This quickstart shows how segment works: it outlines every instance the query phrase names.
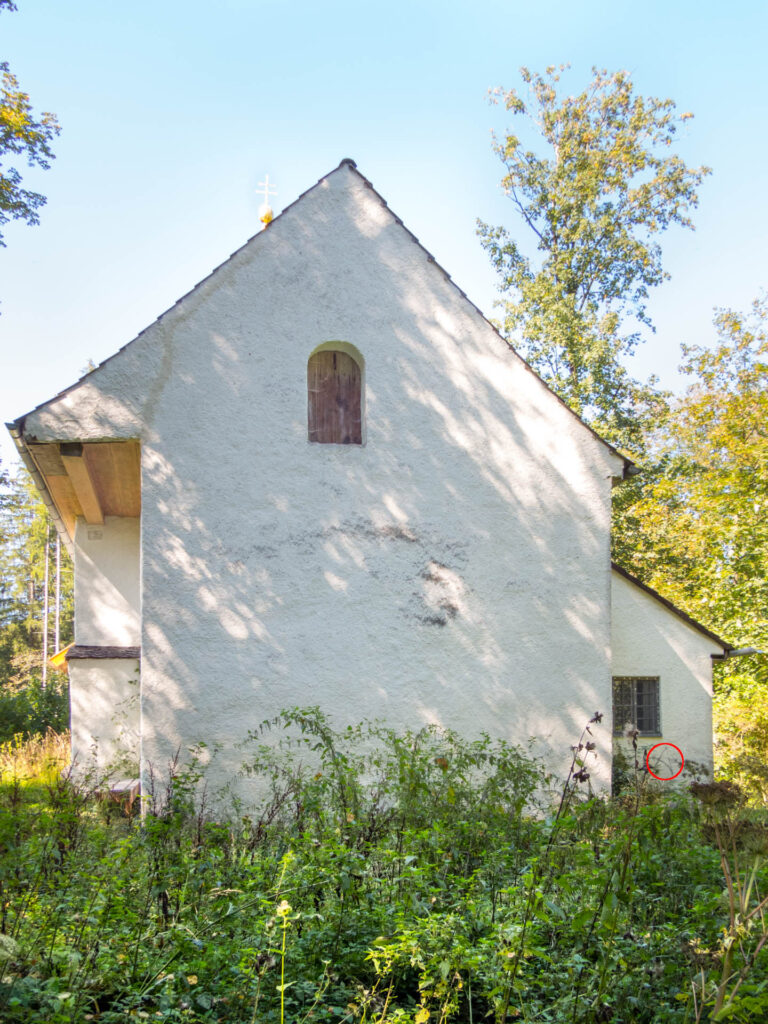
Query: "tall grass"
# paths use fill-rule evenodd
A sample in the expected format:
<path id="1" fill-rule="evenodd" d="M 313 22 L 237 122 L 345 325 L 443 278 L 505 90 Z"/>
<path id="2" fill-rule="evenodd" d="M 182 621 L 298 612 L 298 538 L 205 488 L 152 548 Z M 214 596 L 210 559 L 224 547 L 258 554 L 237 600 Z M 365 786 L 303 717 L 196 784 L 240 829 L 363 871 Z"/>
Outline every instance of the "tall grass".
<path id="1" fill-rule="evenodd" d="M 663 797 L 640 772 L 618 800 L 592 798 L 588 788 L 593 742 L 577 742 L 570 776 L 548 802 L 540 801 L 550 784 L 541 768 L 523 752 L 486 738 L 471 742 L 433 728 L 403 735 L 369 723 L 338 733 L 315 708 L 284 713 L 251 738 L 244 772 L 258 779 L 262 796 L 254 807 L 234 806 L 214 820 L 205 810 L 204 779 L 196 765 L 159 767 L 143 819 L 126 817 L 112 802 L 95 802 L 52 770 L 66 747 L 52 738 L 5 751 L 0 789 L 0 1019 L 11 1024 L 42 1021 L 114 1024 L 136 1019 L 277 1024 L 511 1024 L 519 1020 L 556 1024 L 648 1024 L 725 1019 L 746 1022 L 768 1019 L 768 983 L 761 926 L 768 872 L 748 850 L 719 843 L 710 812 L 683 794 Z M 20 784 L 37 764 L 47 774 L 35 789 Z M 727 867 L 734 899 L 723 901 L 723 872 Z"/>
<path id="2" fill-rule="evenodd" d="M 58 733 L 50 729 L 43 734 L 25 738 L 21 732 L 8 741 L 0 743 L 0 782 L 5 783 L 13 779 L 44 785 L 52 783 L 70 764 L 70 732 Z"/>

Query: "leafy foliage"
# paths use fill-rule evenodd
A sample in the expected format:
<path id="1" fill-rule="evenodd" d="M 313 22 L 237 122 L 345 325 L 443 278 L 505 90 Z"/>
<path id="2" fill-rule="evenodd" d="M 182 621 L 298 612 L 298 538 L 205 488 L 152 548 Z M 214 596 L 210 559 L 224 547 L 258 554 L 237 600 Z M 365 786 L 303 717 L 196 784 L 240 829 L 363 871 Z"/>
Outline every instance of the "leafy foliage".
<path id="1" fill-rule="evenodd" d="M 29 96 L 20 89 L 18 81 L 10 71 L 7 62 L 0 62 L 1 82 L 0 94 L 0 227 L 13 219 L 20 219 L 31 225 L 39 224 L 39 209 L 47 202 L 43 194 L 22 187 L 22 173 L 14 166 L 2 166 L 8 157 L 24 156 L 30 167 L 36 166 L 47 169 L 54 158 L 51 143 L 61 130 L 53 113 L 43 112 L 37 120 Z M 16 5 L 9 0 L 0 0 L 0 10 L 16 11 Z M 1 231 L 0 245 L 5 245 Z"/>
<path id="2" fill-rule="evenodd" d="M 0 483 L 0 625 L 20 624 L 41 639 L 41 612 L 45 573 L 45 547 L 48 542 L 53 549 L 56 534 L 46 507 L 27 472 L 21 469 L 14 475 Z M 62 616 L 67 642 L 71 639 L 71 622 L 73 611 L 73 569 L 68 553 L 62 546 Z M 52 560 L 49 564 L 49 573 L 53 568 Z"/>
<path id="3" fill-rule="evenodd" d="M 66 671 L 53 674 L 43 687 L 36 667 L 25 679 L 9 683 L 0 689 L 0 742 L 8 741 L 17 736 L 32 737 L 43 734 L 48 728 L 61 732 L 69 727 L 69 689 Z"/>
<path id="4" fill-rule="evenodd" d="M 727 896 L 727 919 L 722 929 L 716 953 L 715 969 L 707 974 L 703 971 L 693 986 L 695 1020 L 747 1020 L 766 1009 L 763 993 L 766 983 L 758 983 L 752 974 L 755 963 L 768 942 L 768 928 L 764 913 L 768 907 L 768 896 L 761 889 L 760 870 L 763 858 L 768 849 L 768 831 L 763 822 L 744 817 L 741 790 L 730 782 L 694 783 L 690 789 L 702 803 L 705 811 L 705 833 L 713 837 L 720 855 Z"/>
<path id="5" fill-rule="evenodd" d="M 728 675 L 716 692 L 713 711 L 717 737 L 716 750 L 719 777 L 735 782 L 758 805 L 768 806 L 768 689 L 765 684 L 765 671 L 759 660 L 753 657 L 752 671 L 735 671 Z"/>
<path id="6" fill-rule="evenodd" d="M 734 932 L 733 904 L 722 898 L 723 866 L 710 817 L 679 795 L 664 799 L 638 774 L 616 802 L 588 799 L 576 777 L 595 755 L 582 746 L 559 801 L 549 795 L 549 781 L 523 753 L 486 739 L 469 743 L 434 729 L 403 735 L 365 724 L 338 734 L 315 708 L 284 713 L 252 739 L 247 772 L 261 794 L 251 808 L 240 804 L 215 818 L 204 811 L 204 777 L 195 761 L 182 771 L 176 763 L 154 791 L 143 823 L 54 775 L 29 779 L 4 759 L 0 832 L 0 1014 L 9 1022 L 97 1020 L 109 1024 L 136 1018 L 178 1021 L 420 1024 L 476 1021 L 681 1022 L 716 1005 L 743 1023 L 763 1020 L 767 1005 L 755 891 L 767 880 L 755 853 L 723 843 L 731 880 L 754 878 L 742 908 L 754 925 L 732 948 L 730 975 L 723 985 L 723 941 Z M 764 826 L 753 823 L 752 839 L 764 837 Z"/>
<path id="7" fill-rule="evenodd" d="M 55 532 L 45 507 L 27 474 L 21 471 L 12 478 L 0 468 L 0 741 L 11 739 L 17 733 L 31 735 L 51 727 L 58 730 L 66 728 L 68 721 L 68 694 L 66 676 L 50 672 L 47 687 L 42 686 L 41 670 L 45 564 L 45 545 L 49 543 L 49 582 L 50 594 L 49 649 L 52 654 L 55 631 L 53 627 L 55 567 L 53 553 Z M 61 548 L 61 588 L 60 642 L 63 647 L 71 641 L 73 628 L 73 569 L 68 553 Z"/>
<path id="8" fill-rule="evenodd" d="M 738 644 L 768 645 L 768 623 L 760 613 L 768 604 L 768 581 L 765 571 L 768 543 L 768 301 L 756 301 L 749 317 L 722 310 L 716 319 L 720 343 L 713 349 L 688 348 L 682 369 L 695 379 L 684 397 L 670 406 L 652 436 L 657 465 L 653 477 L 628 512 L 626 522 L 618 522 L 617 541 L 633 558 L 634 565 L 651 584 L 663 576 L 672 595 L 705 621 L 714 622 Z"/>
<path id="9" fill-rule="evenodd" d="M 652 466 L 620 494 L 615 516 L 614 556 L 705 624 L 738 646 L 768 650 L 768 574 L 768 299 L 758 299 L 747 316 L 725 309 L 715 317 L 720 341 L 713 349 L 687 348 L 683 370 L 694 379 L 686 394 L 668 407 L 651 432 Z M 719 765 L 725 776 L 742 782 L 759 802 L 768 799 L 764 766 L 768 756 L 762 694 L 768 678 L 766 657 L 756 656 L 721 670 L 718 699 L 715 704 Z"/>
<path id="10" fill-rule="evenodd" d="M 501 292 L 514 296 L 506 301 L 505 330 L 534 368 L 573 409 L 595 425 L 608 439 L 634 449 L 642 440 L 636 421 L 643 407 L 656 401 L 653 389 L 631 380 L 623 361 L 640 340 L 639 329 L 627 330 L 626 317 L 633 316 L 640 326 L 651 324 L 645 308 L 649 290 L 666 279 L 657 236 L 673 224 L 692 228 L 689 212 L 698 204 L 697 190 L 708 168 L 690 169 L 671 149 L 680 125 L 693 115 L 677 115 L 673 101 L 635 96 L 630 76 L 624 71 L 612 75 L 594 68 L 590 86 L 576 96 L 560 96 L 558 89 L 563 68 L 548 68 L 544 76 L 522 68 L 520 74 L 530 93 L 528 101 L 514 90 L 497 95 L 515 117 L 528 118 L 549 150 L 546 156 L 527 148 L 521 136 L 511 133 L 494 146 L 507 171 L 501 183 L 522 222 L 534 237 L 538 255 L 534 258 L 503 228 L 479 223 L 479 234 L 501 278 Z"/>

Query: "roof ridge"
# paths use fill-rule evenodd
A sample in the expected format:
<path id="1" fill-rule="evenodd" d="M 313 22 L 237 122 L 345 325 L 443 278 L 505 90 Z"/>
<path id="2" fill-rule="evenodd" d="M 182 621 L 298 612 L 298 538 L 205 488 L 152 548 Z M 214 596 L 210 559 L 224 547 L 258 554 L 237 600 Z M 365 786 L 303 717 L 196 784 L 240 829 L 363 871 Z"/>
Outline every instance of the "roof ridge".
<path id="1" fill-rule="evenodd" d="M 392 216 L 397 224 L 401 226 L 426 255 L 428 260 L 441 272 L 446 280 L 475 311 L 483 321 L 521 362 L 527 371 L 531 373 L 570 414 L 613 454 L 624 462 L 624 478 L 638 471 L 634 463 L 603 437 L 574 411 L 543 379 L 507 339 L 503 337 L 498 328 L 482 311 L 455 281 L 450 274 L 393 210 L 367 177 L 360 172 L 354 159 L 345 156 L 338 165 L 306 189 L 277 215 L 265 228 L 260 229 L 182 295 L 135 336 L 81 377 L 64 389 L 6 425 L 9 430 L 15 429 L 22 432 L 27 417 L 64 396 L 77 387 L 92 373 L 100 369 L 134 343 L 191 295 L 231 260 L 259 238 L 306 196 L 333 174 L 346 167 L 360 178 Z"/>

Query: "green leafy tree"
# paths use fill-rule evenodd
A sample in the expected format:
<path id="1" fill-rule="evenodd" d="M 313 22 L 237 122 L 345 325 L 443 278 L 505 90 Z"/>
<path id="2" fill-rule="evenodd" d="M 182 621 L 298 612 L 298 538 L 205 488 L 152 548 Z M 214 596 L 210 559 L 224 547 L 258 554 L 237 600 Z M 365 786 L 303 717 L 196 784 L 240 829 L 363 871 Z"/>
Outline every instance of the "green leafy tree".
<path id="1" fill-rule="evenodd" d="M 768 650 L 768 328 L 768 296 L 756 301 L 747 316 L 727 309 L 716 314 L 719 342 L 713 349 L 686 348 L 683 370 L 694 379 L 686 394 L 668 408 L 652 436 L 653 464 L 630 487 L 615 516 L 614 556 L 652 586 L 656 586 L 693 615 L 738 646 Z M 716 711 L 720 766 L 724 774 L 748 786 L 754 796 L 768 803 L 768 704 L 760 697 L 768 683 L 768 657 L 756 656 L 741 658 L 721 671 Z"/>
<path id="2" fill-rule="evenodd" d="M 21 471 L 12 477 L 0 467 L 0 743 L 16 734 L 42 731 L 49 725 L 59 729 L 66 728 L 68 713 L 66 676 L 50 673 L 47 687 L 42 686 L 43 606 L 46 543 L 49 543 L 49 650 L 53 654 L 54 634 L 54 557 L 55 532 L 45 507 L 27 474 Z M 61 589 L 60 642 L 62 646 L 72 640 L 73 622 L 73 572 L 68 553 L 61 549 Z"/>
<path id="3" fill-rule="evenodd" d="M 649 290 L 669 276 L 664 270 L 658 235 L 673 224 L 693 228 L 689 213 L 698 203 L 697 189 L 709 168 L 690 169 L 672 149 L 679 126 L 693 115 L 677 115 L 674 101 L 637 96 L 627 72 L 612 74 L 594 68 L 590 86 L 578 95 L 562 96 L 558 91 L 563 65 L 542 75 L 520 69 L 529 94 L 527 100 L 514 90 L 496 96 L 515 117 L 529 120 L 547 148 L 543 155 L 527 148 L 522 138 L 512 132 L 494 146 L 506 169 L 502 184 L 537 251 L 533 252 L 513 239 L 505 228 L 479 223 L 478 232 L 501 278 L 500 290 L 507 296 L 504 331 L 533 367 L 570 406 L 613 441 L 633 450 L 641 443 L 640 421 L 644 409 L 658 401 L 652 386 L 643 386 L 629 376 L 624 361 L 641 339 L 641 327 L 652 328 L 646 307 Z"/>
<path id="4" fill-rule="evenodd" d="M 615 553 L 624 564 L 630 563 L 646 582 L 661 585 L 694 614 L 726 633 L 735 641 L 760 647 L 768 646 L 768 573 L 768 299 L 757 300 L 747 316 L 725 309 L 715 317 L 720 341 L 713 349 L 687 348 L 682 370 L 695 379 L 683 397 L 670 405 L 651 437 L 654 462 L 631 503 L 615 524 Z"/>
<path id="5" fill-rule="evenodd" d="M 34 114 L 29 96 L 20 89 L 18 81 L 10 71 L 7 62 L 0 62 L 2 81 L 0 96 L 0 228 L 12 219 L 20 219 L 31 225 L 39 223 L 39 209 L 47 202 L 43 194 L 22 187 L 22 174 L 15 165 L 6 166 L 6 160 L 19 156 L 25 158 L 30 167 L 38 166 L 46 170 L 54 158 L 51 143 L 60 130 L 56 117 L 46 111 L 38 117 Z M 16 11 L 16 7 L 12 0 L 0 0 L 0 10 Z M 0 231 L 0 245 L 5 245 Z"/>
<path id="6" fill-rule="evenodd" d="M 765 672 L 761 672 L 758 660 L 752 657 L 752 672 L 745 658 L 746 670 L 740 672 L 736 665 L 716 691 L 714 705 L 714 719 L 716 735 L 716 749 L 719 775 L 739 785 L 753 803 L 768 808 L 768 689 Z"/>
<path id="7" fill-rule="evenodd" d="M 0 628 L 19 623 L 28 631 L 30 643 L 40 650 L 42 637 L 42 599 L 45 571 L 45 547 L 49 543 L 49 573 L 52 603 L 53 599 L 53 554 L 56 532 L 45 505 L 26 471 L 20 469 L 14 477 L 6 476 L 6 485 L 0 493 Z M 62 632 L 67 643 L 70 639 L 73 608 L 72 564 L 66 549 L 61 547 L 62 578 Z"/>

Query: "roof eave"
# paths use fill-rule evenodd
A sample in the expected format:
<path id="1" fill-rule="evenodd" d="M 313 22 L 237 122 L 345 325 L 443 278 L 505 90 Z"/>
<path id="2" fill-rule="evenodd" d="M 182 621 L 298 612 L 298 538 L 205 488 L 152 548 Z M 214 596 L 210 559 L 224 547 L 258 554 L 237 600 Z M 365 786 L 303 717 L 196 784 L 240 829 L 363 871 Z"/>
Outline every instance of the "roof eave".
<path id="1" fill-rule="evenodd" d="M 6 424 L 20 457 L 40 494 L 56 529 L 67 551 L 73 557 L 73 544 L 65 525 L 53 500 L 44 478 L 35 463 L 24 439 L 23 428 L 26 416 L 22 416 L 16 420 Z"/>
<path id="2" fill-rule="evenodd" d="M 684 622 L 711 640 L 718 646 L 722 648 L 723 655 L 712 655 L 713 658 L 725 657 L 730 652 L 736 649 L 734 645 L 724 640 L 685 612 L 668 599 L 617 564 L 618 563 L 611 561 L 611 569 L 646 593 L 664 606 Z"/>

